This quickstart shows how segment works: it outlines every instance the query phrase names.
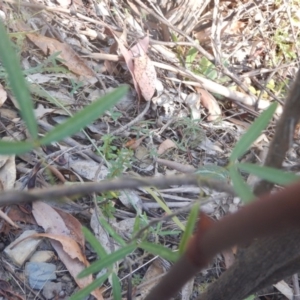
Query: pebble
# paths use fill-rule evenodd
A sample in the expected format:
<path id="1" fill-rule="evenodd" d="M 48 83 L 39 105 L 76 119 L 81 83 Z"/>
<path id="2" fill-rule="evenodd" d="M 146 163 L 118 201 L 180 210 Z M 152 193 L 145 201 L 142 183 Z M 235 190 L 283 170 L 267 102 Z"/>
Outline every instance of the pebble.
<path id="1" fill-rule="evenodd" d="M 27 262 L 25 266 L 25 275 L 28 279 L 29 284 L 31 288 L 39 290 L 43 288 L 46 283 L 52 280 L 56 280 L 56 266 L 53 264 L 47 263 Z"/>
<path id="2" fill-rule="evenodd" d="M 4 249 L 4 251 L 9 258 L 17 265 L 21 267 L 24 263 L 36 250 L 39 245 L 42 241 L 42 239 L 34 238 L 23 239 L 27 237 L 37 233 L 35 230 L 27 230 L 22 233 L 18 238 Z"/>
<path id="3" fill-rule="evenodd" d="M 60 282 L 54 283 L 56 282 L 49 282 L 49 281 L 44 285 L 42 293 L 45 298 L 48 299 L 52 299 L 61 293 L 62 289 L 62 283 Z"/>
<path id="4" fill-rule="evenodd" d="M 51 261 L 54 257 L 55 255 L 53 251 L 46 251 L 42 250 L 44 251 L 38 251 L 34 253 L 30 259 L 30 262 L 47 262 Z"/>

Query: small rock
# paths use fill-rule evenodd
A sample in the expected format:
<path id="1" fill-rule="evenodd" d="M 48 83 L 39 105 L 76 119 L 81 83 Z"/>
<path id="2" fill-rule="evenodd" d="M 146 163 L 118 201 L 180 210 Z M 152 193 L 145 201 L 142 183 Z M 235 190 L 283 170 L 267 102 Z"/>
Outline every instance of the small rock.
<path id="1" fill-rule="evenodd" d="M 240 203 L 241 201 L 239 197 L 234 197 L 233 202 L 235 205 L 241 204 Z"/>
<path id="2" fill-rule="evenodd" d="M 42 239 L 32 238 L 28 238 L 24 240 L 23 239 L 27 237 L 37 233 L 35 230 L 27 230 L 22 233 L 16 240 L 6 247 L 4 251 L 7 255 L 16 265 L 21 266 L 22 266 L 25 261 L 33 254 L 39 245 L 42 241 Z"/>
<path id="3" fill-rule="evenodd" d="M 38 251 L 34 253 L 30 259 L 30 262 L 47 262 L 51 261 L 54 257 L 55 255 L 53 251 Z"/>
<path id="4" fill-rule="evenodd" d="M 56 266 L 53 264 L 47 263 L 28 262 L 25 266 L 25 274 L 28 279 L 29 284 L 31 288 L 39 290 L 43 288 L 46 283 L 46 282 L 57 279 L 56 278 Z"/>
<path id="5" fill-rule="evenodd" d="M 51 282 L 47 281 L 43 288 L 43 293 L 42 291 L 43 296 L 47 299 L 51 299 L 55 297 L 61 293 L 62 291 L 62 284 L 61 282 L 55 283 L 56 282 Z"/>

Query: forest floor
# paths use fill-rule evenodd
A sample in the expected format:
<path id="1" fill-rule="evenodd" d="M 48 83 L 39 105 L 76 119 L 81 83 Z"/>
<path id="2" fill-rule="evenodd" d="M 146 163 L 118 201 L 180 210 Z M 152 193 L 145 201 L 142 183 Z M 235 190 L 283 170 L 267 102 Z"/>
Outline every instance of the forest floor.
<path id="1" fill-rule="evenodd" d="M 61 141 L 16 155 L 0 156 L 0 177 L 2 190 L 47 189 L 51 186 L 71 186 L 75 183 L 100 181 L 131 176 L 142 177 L 197 173 L 208 179 L 215 179 L 230 184 L 230 175 L 226 167 L 235 144 L 248 129 L 257 116 L 273 102 L 278 102 L 277 118 L 297 70 L 299 55 L 300 1 L 224 1 L 201 5 L 196 1 L 136 1 L 33 0 L 23 1 L 4 0 L 0 2 L 0 16 L 5 25 L 24 74 L 32 99 L 40 137 L 124 83 L 129 86 L 129 92 L 112 108 L 80 131 Z M 235 212 L 242 203 L 239 198 L 203 187 L 181 184 L 159 189 L 154 187 L 109 191 L 78 197 L 2 206 L 2 218 L 0 222 L 0 272 L 1 276 L 0 299 L 66 299 L 93 281 L 92 276 L 84 282 L 77 279 L 77 274 L 89 264 L 98 260 L 99 256 L 115 252 L 150 222 L 151 226 L 138 238 L 175 251 L 178 247 L 193 203 L 200 203 L 202 210 L 216 220 L 229 213 Z M 98 277 L 110 273 L 89 299 L 112 299 L 121 287 L 122 297 L 142 299 L 170 267 L 172 262 L 153 254 L 157 250 L 139 249 L 100 272 L 94 272 Z M 19 106 L 9 85 L 4 67 L 0 63 L 0 121 L 2 138 L 24 141 L 29 135 L 20 115 Z M 216 256 L 213 264 L 194 279 L 183 289 L 177 299 L 195 299 L 209 284 L 217 279 L 235 260 L 236 248 Z M 274 130 L 273 122 L 242 158 L 242 162 L 262 163 Z M 288 279 L 255 295 L 251 299 L 293 299 L 288 296 L 293 295 L 292 280 Z M 295 143 L 288 153 L 285 165 L 286 170 L 296 169 L 299 159 L 299 133 L 295 131 Z M 97 249 L 90 242 L 85 244 L 81 226 L 87 227 L 102 247 Z M 248 186 L 253 186 L 257 178 L 243 174 Z M 45 263 L 45 275 L 39 273 L 40 263 Z M 178 212 L 176 218 L 167 218 L 171 212 Z M 16 243 L 20 236 L 29 238 Z M 31 248 L 23 258 L 26 246 Z"/>

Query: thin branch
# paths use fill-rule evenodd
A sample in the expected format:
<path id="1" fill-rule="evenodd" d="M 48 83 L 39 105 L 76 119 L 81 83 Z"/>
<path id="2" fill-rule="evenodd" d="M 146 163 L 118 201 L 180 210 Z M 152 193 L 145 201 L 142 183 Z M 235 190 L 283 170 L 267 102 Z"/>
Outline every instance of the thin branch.
<path id="1" fill-rule="evenodd" d="M 293 140 L 293 136 L 295 128 L 300 118 L 300 72 L 299 70 L 294 83 L 285 104 L 283 112 L 278 122 L 276 127 L 276 131 L 273 139 L 270 145 L 268 154 L 266 158 L 265 165 L 266 166 L 277 168 L 281 168 L 287 151 L 291 147 Z M 261 181 L 255 188 L 255 193 L 258 195 L 268 192 L 273 188 L 273 184 L 265 181 Z"/>
<path id="2" fill-rule="evenodd" d="M 180 185 L 184 184 L 205 186 L 214 190 L 227 193 L 234 196 L 235 194 L 231 186 L 222 181 L 201 179 L 201 176 L 194 174 L 189 175 L 160 177 L 126 178 L 108 180 L 104 180 L 99 183 L 90 183 L 76 184 L 69 186 L 56 186 L 45 189 L 35 189 L 31 191 L 8 191 L 0 193 L 0 206 L 34 201 L 38 200 L 57 199 L 59 202 L 59 198 L 66 196 L 69 197 L 74 196 L 85 195 L 95 193 L 101 193 L 114 190 L 133 189 L 140 187 L 145 187 L 154 186 L 158 188 L 165 188 L 171 185 Z"/>

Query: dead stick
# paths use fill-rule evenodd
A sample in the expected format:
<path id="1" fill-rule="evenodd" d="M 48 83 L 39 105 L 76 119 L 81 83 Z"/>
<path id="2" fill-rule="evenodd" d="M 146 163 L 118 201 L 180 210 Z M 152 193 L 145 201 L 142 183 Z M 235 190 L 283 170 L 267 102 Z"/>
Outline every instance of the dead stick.
<path id="1" fill-rule="evenodd" d="M 232 188 L 224 182 L 216 180 L 207 180 L 196 174 L 189 174 L 191 175 L 177 176 L 151 177 L 135 178 L 125 178 L 109 180 L 104 180 L 98 183 L 87 183 L 64 186 L 57 186 L 45 189 L 36 189 L 27 192 L 19 191 L 8 191 L 0 193 L 0 206 L 27 202 L 39 200 L 54 199 L 60 200 L 58 199 L 65 196 L 69 197 L 74 196 L 85 195 L 95 193 L 100 193 L 115 190 L 128 189 L 132 189 L 140 187 L 145 187 L 154 186 L 158 188 L 165 188 L 171 185 L 189 184 L 193 184 L 207 187 L 218 191 L 225 192 L 231 195 L 235 194 Z"/>

